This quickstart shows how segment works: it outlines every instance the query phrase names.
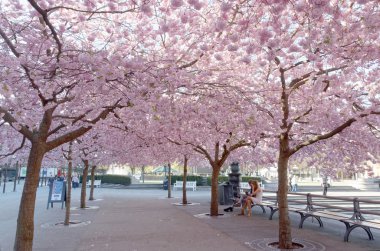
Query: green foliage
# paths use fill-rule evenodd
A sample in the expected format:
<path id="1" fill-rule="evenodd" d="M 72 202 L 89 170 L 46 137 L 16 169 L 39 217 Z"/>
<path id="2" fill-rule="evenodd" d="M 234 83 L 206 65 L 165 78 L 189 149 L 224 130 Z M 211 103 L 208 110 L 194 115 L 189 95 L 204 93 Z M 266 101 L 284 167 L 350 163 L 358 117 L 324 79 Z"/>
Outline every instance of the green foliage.
<path id="1" fill-rule="evenodd" d="M 261 177 L 255 177 L 245 176 L 243 177 L 242 178 L 242 182 L 248 182 L 251 178 L 253 180 L 257 180 L 258 182 L 262 181 Z"/>
<path id="2" fill-rule="evenodd" d="M 131 184 L 131 179 L 129 176 L 121 175 L 95 175 L 95 180 L 101 180 L 102 183 L 116 184 L 127 185 L 127 186 Z M 91 175 L 88 175 L 87 177 L 87 181 L 91 181 Z M 82 175 L 80 178 L 80 182 L 82 182 Z"/>
<path id="3" fill-rule="evenodd" d="M 187 181 L 195 181 L 197 182 L 197 186 L 203 185 L 202 184 L 202 177 L 200 176 L 188 175 L 187 177 Z M 171 178 L 171 184 L 173 185 L 177 180 L 179 181 L 183 181 L 183 176 L 181 175 L 172 175 Z"/>
<path id="4" fill-rule="evenodd" d="M 241 181 L 243 182 L 247 182 L 251 179 L 256 180 L 260 182 L 261 181 L 261 177 L 257 177 L 243 176 L 245 177 L 241 177 Z M 218 179 L 218 183 L 228 182 L 229 181 L 229 177 L 227 176 L 219 176 Z M 207 185 L 211 186 L 211 177 L 207 177 Z"/>
<path id="5" fill-rule="evenodd" d="M 229 177 L 227 176 L 218 176 L 218 183 L 220 183 L 227 182 L 229 179 Z M 207 177 L 207 185 L 211 186 L 211 176 L 209 177 Z"/>

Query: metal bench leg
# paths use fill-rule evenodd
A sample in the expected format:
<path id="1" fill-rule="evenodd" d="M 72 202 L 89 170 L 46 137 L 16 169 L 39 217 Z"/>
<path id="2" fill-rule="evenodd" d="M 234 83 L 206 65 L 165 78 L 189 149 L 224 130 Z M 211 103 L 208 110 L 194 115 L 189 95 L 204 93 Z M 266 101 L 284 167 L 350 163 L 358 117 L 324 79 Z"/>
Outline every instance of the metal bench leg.
<path id="1" fill-rule="evenodd" d="M 373 234 L 372 233 L 369 227 L 362 226 L 358 225 L 353 225 L 351 226 L 347 229 L 345 234 L 344 237 L 344 241 L 347 242 L 348 242 L 349 238 L 349 236 L 352 231 L 353 230 L 358 227 L 360 227 L 365 230 L 369 238 L 369 240 L 374 240 Z"/>
<path id="2" fill-rule="evenodd" d="M 274 213 L 278 211 L 280 209 L 276 208 L 270 207 L 271 211 L 269 218 L 269 220 L 272 220 Z"/>
<path id="3" fill-rule="evenodd" d="M 374 240 L 373 234 L 372 233 L 369 227 L 361 227 L 367 232 L 369 239 L 370 240 Z"/>
<path id="4" fill-rule="evenodd" d="M 300 213 L 301 217 L 301 219 L 299 224 L 299 228 L 302 228 L 303 226 L 304 221 L 308 218 L 310 217 L 314 217 L 319 223 L 320 227 L 323 227 L 323 223 L 320 218 L 320 217 L 312 215 L 306 215 L 302 213 Z"/>
<path id="5" fill-rule="evenodd" d="M 264 206 L 262 205 L 255 204 L 251 204 L 251 210 L 253 210 L 254 206 L 260 206 L 263 212 L 264 215 L 266 212 Z"/>
<path id="6" fill-rule="evenodd" d="M 266 213 L 265 209 L 263 205 L 259 205 L 261 208 L 264 215 Z"/>

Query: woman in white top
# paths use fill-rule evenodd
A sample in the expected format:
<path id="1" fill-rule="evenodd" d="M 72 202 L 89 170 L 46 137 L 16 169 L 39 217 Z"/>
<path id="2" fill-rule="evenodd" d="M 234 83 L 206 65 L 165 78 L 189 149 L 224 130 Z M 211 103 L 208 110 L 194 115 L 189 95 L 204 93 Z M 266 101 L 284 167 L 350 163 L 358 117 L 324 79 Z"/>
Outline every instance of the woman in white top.
<path id="1" fill-rule="evenodd" d="M 248 211 L 247 216 L 251 216 L 251 206 L 255 204 L 263 202 L 262 201 L 262 197 L 263 191 L 256 180 L 252 180 L 251 184 L 250 182 L 252 193 L 247 198 L 247 200 L 244 206 L 242 207 L 240 216 L 241 215 L 244 215 L 245 209 L 248 208 Z"/>

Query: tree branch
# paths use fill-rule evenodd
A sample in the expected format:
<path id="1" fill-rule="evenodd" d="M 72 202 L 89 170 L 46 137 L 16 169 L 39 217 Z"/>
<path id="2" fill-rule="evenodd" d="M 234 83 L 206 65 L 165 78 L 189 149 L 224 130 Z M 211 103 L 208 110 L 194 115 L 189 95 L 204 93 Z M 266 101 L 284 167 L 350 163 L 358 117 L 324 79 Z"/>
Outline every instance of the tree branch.
<path id="1" fill-rule="evenodd" d="M 298 78 L 294 79 L 290 82 L 289 87 L 290 88 L 293 90 L 294 90 L 298 88 L 307 82 L 308 78 L 312 75 L 311 74 L 315 72 L 316 71 L 311 71 Z M 315 73 L 317 74 L 314 75 L 320 75 L 325 74 L 336 71 L 341 70 L 348 67 L 348 65 L 343 65 L 345 66 L 331 68 L 326 70 L 321 70 Z"/>
<path id="2" fill-rule="evenodd" d="M 211 157 L 209 153 L 202 147 L 198 145 L 198 146 L 195 147 L 194 150 L 199 153 L 204 155 L 213 166 L 214 162 Z"/>
<path id="3" fill-rule="evenodd" d="M 3 38 L 7 45 L 15 56 L 18 58 L 20 55 L 20 54 L 16 49 L 16 48 L 9 39 L 6 35 L 4 31 L 3 31 L 0 26 L 0 36 Z"/>
<path id="4" fill-rule="evenodd" d="M 57 45 L 58 49 L 57 56 L 56 56 L 58 63 L 59 61 L 60 55 L 62 52 L 62 45 L 60 40 L 59 40 L 57 32 L 56 32 L 54 27 L 48 18 L 47 11 L 42 9 L 34 0 L 28 0 L 28 1 L 33 7 L 42 17 L 44 21 L 49 28 Z"/>
<path id="5" fill-rule="evenodd" d="M 38 86 L 38 85 L 35 84 L 34 80 L 31 76 L 29 68 L 27 68 L 27 66 L 23 64 L 21 64 L 21 66 L 24 70 L 29 81 L 30 81 L 31 85 L 38 93 L 39 98 L 40 98 L 42 103 L 44 106 L 48 103 L 46 99 L 42 94 Z M 15 56 L 18 58 L 19 58 L 21 54 L 16 50 L 16 48 L 9 39 L 6 35 L 4 31 L 0 28 L 0 36 L 3 38 L 7 45 Z"/>
<path id="6" fill-rule="evenodd" d="M 115 109 L 121 107 L 118 103 L 122 100 L 118 100 L 115 104 L 114 106 L 111 106 L 102 111 L 98 116 L 91 120 L 86 121 L 91 124 L 93 124 L 88 126 L 83 126 L 75 130 L 65 134 L 49 142 L 47 142 L 47 151 L 53 150 L 55 148 L 63 144 L 73 140 L 83 135 L 91 129 L 92 129 L 93 125 L 97 123 L 98 121 L 103 120 L 107 117 L 107 115 Z"/>
<path id="7" fill-rule="evenodd" d="M 48 133 L 48 137 L 53 134 L 57 132 L 61 129 L 67 126 L 65 124 L 61 124 L 55 128 Z"/>
<path id="8" fill-rule="evenodd" d="M 11 127 L 18 131 L 25 137 L 29 140 L 32 141 L 33 134 L 31 130 L 29 130 L 26 126 L 22 125 L 19 126 L 22 128 L 16 129 L 13 124 L 16 123 L 18 124 L 17 120 L 6 110 L 2 107 L 0 105 L 0 115 L 1 113 L 5 114 L 3 116 L 4 121 L 5 121 L 11 125 Z"/>
<path id="9" fill-rule="evenodd" d="M 136 9 L 137 8 L 132 8 L 127 10 L 121 11 L 114 10 L 112 11 L 102 11 L 96 10 L 92 11 L 88 10 L 83 10 L 70 7 L 66 6 L 56 6 L 52 8 L 46 10 L 46 12 L 51 12 L 60 9 L 64 9 L 71 10 L 76 12 L 92 14 L 122 14 L 135 11 Z"/>
<path id="10" fill-rule="evenodd" d="M 310 108 L 305 112 L 294 119 L 294 120 L 295 121 L 290 123 L 289 124 L 287 130 L 287 132 L 289 132 L 294 124 L 295 123 L 293 122 L 301 123 L 305 123 L 303 122 L 299 122 L 299 118 L 300 119 L 307 115 L 312 111 L 312 107 Z"/>
<path id="11" fill-rule="evenodd" d="M 20 146 L 10 153 L 6 154 L 4 154 L 0 155 L 0 159 L 2 159 L 6 157 L 11 156 L 17 152 L 17 151 L 21 150 L 24 146 L 26 139 L 26 138 L 24 135 Z"/>
<path id="12" fill-rule="evenodd" d="M 292 65 L 287 68 L 282 69 L 285 71 L 283 72 L 285 72 L 294 68 L 298 66 L 299 65 L 300 65 L 310 62 L 309 60 L 304 60 L 306 61 L 300 61 Z"/>
<path id="13" fill-rule="evenodd" d="M 339 126 L 329 132 L 315 137 L 309 140 L 303 142 L 293 148 L 289 150 L 290 156 L 298 151 L 304 147 L 315 143 L 322 140 L 325 140 L 334 136 L 350 126 L 355 122 L 358 120 L 354 118 L 351 118 Z M 373 112 L 373 111 L 368 114 L 362 114 L 358 116 L 362 118 L 366 117 L 371 114 L 378 115 L 380 115 L 380 112 Z"/>

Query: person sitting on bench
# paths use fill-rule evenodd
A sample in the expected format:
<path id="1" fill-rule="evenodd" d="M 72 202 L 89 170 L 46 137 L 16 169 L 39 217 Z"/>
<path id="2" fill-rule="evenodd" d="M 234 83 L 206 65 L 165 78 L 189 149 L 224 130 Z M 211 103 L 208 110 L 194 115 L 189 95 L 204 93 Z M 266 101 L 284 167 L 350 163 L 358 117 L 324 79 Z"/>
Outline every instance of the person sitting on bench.
<path id="1" fill-rule="evenodd" d="M 251 206 L 255 204 L 263 202 L 262 201 L 262 197 L 263 191 L 256 180 L 250 180 L 249 183 L 251 187 L 251 193 L 248 193 L 244 204 L 242 204 L 242 206 L 241 213 L 238 215 L 244 215 L 245 210 L 246 208 L 248 209 L 247 216 L 251 216 Z"/>

